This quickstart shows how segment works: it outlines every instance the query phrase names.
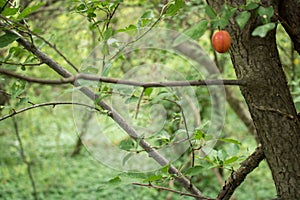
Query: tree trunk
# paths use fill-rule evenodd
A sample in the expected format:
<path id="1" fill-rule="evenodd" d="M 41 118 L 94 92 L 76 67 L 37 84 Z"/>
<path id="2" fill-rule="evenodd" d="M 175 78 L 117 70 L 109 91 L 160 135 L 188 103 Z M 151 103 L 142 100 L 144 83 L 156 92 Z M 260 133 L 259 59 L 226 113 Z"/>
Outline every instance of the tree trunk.
<path id="1" fill-rule="evenodd" d="M 231 33 L 232 39 L 232 46 L 230 50 L 231 57 L 238 79 L 242 79 L 247 81 L 247 85 L 240 88 L 247 103 L 254 123 L 257 130 L 258 139 L 262 145 L 265 156 L 271 170 L 277 191 L 278 199 L 293 200 L 300 198 L 300 122 L 297 116 L 296 110 L 288 87 L 286 77 L 282 68 L 276 44 L 276 30 L 271 30 L 265 38 L 253 37 L 251 34 L 255 27 L 260 25 L 257 17 L 253 14 L 244 29 L 240 30 L 234 20 L 230 20 L 230 24 L 226 29 Z M 221 5 L 220 1 L 208 1 L 217 11 Z M 235 3 L 244 4 L 246 1 L 234 1 Z M 276 13 L 277 4 L 273 4 Z"/>

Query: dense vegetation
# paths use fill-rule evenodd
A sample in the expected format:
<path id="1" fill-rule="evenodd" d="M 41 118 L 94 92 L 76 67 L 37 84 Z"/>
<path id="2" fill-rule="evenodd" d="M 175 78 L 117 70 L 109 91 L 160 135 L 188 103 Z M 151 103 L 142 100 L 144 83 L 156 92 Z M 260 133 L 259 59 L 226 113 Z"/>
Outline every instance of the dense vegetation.
<path id="1" fill-rule="evenodd" d="M 272 19 L 274 12 L 273 7 L 263 5 L 257 1 L 248 1 L 244 6 L 236 7 L 224 4 L 221 10 L 202 1 L 142 1 L 112 1 L 76 0 L 18 1 L 0 0 L 1 13 L 0 26 L 1 31 L 0 42 L 0 101 L 1 105 L 0 118 L 0 199 L 192 199 L 178 178 L 184 176 L 207 197 L 216 198 L 228 177 L 238 170 L 244 160 L 254 152 L 260 143 L 244 99 L 239 89 L 244 83 L 237 79 L 229 53 L 219 54 L 212 49 L 210 37 L 217 28 L 226 28 L 234 15 L 241 29 L 245 28 L 254 9 L 264 21 L 264 25 L 254 31 L 254 36 L 263 38 L 274 29 Z M 296 108 L 300 110 L 299 67 L 299 57 L 285 29 L 278 22 L 276 32 L 276 41 L 281 61 Z M 263 159 L 255 170 L 250 173 L 233 195 L 231 199 L 274 199 L 277 193 L 268 164 Z M 161 167 L 146 154 L 147 149 L 138 144 L 144 139 L 165 156 L 171 162 Z M 128 124 L 139 132 L 140 136 L 126 135 L 126 124 L 116 123 L 117 117 L 108 109 L 103 108 L 101 101 L 106 102 L 125 118 Z M 56 74 L 55 62 L 52 66 L 50 61 L 55 61 L 75 77 Z M 200 80 L 197 86 L 159 87 L 165 83 L 191 83 Z M 82 88 L 88 88 L 97 95 L 92 101 L 81 93 Z M 217 80 L 224 80 L 224 84 L 200 84 L 201 80 Z M 173 166 L 179 170 L 180 174 L 168 173 Z M 44 59 L 36 48 L 48 56 L 51 60 Z M 80 77 L 79 73 L 90 76 L 86 79 Z M 242 9 L 247 11 L 235 16 Z M 20 113 L 25 108 L 33 108 Z M 93 77 L 100 81 L 92 81 Z"/>

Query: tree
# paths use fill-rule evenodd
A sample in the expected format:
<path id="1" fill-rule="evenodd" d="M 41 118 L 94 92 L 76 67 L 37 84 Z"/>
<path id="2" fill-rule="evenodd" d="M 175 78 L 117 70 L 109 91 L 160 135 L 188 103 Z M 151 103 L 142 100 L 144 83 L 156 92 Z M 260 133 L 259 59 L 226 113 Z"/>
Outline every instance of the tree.
<path id="1" fill-rule="evenodd" d="M 287 84 L 286 77 L 283 71 L 276 44 L 276 29 L 269 31 L 267 35 L 263 38 L 251 35 L 252 31 L 258 26 L 263 24 L 254 11 L 242 31 L 235 22 L 229 23 L 228 29 L 230 31 L 234 41 L 231 50 L 231 57 L 238 79 L 247 80 L 247 86 L 241 88 L 253 120 L 256 127 L 259 141 L 262 145 L 265 156 L 272 172 L 277 191 L 278 199 L 295 199 L 299 197 L 299 166 L 300 147 L 299 149 L 300 134 L 299 119 Z M 294 17 L 286 17 L 296 12 L 299 7 L 299 3 L 288 1 L 268 1 L 261 4 L 265 7 L 273 6 L 275 15 L 271 17 L 273 21 L 281 20 L 290 35 L 296 47 L 299 45 L 296 34 L 299 26 L 298 22 L 293 21 Z M 218 10 L 221 6 L 223 2 L 209 1 L 212 6 Z M 245 1 L 232 1 L 229 5 L 236 6 L 244 5 Z M 292 35 L 290 28 L 294 26 Z M 287 9 L 292 7 L 292 10 Z"/>
<path id="2" fill-rule="evenodd" d="M 109 117 L 123 129 L 134 141 L 127 138 L 121 141 L 120 146 L 129 153 L 124 162 L 129 161 L 132 149 L 138 153 L 144 151 L 170 174 L 167 180 L 174 179 L 191 194 L 189 194 L 154 185 L 150 182 L 163 179 L 162 175 L 151 176 L 145 179 L 149 184 L 134 183 L 138 185 L 156 188 L 194 197 L 198 199 L 210 199 L 201 192 L 193 181 L 193 177 L 199 168 L 195 163 L 195 152 L 202 148 L 200 141 L 204 139 L 202 130 L 196 129 L 191 137 L 189 137 L 185 114 L 181 105 L 176 96 L 176 92 L 157 100 L 162 101 L 167 97 L 170 115 L 175 113 L 183 122 L 189 143 L 190 163 L 186 173 L 182 172 L 163 155 L 154 144 L 164 145 L 170 142 L 169 138 L 152 143 L 142 136 L 133 125 L 112 106 L 105 102 L 106 94 L 112 95 L 115 91 L 107 86 L 101 87 L 103 83 L 134 86 L 142 88 L 138 97 L 134 91 L 127 101 L 137 101 L 136 118 L 144 96 L 148 94 L 149 99 L 153 88 L 168 87 L 177 87 L 209 85 L 238 85 L 247 104 L 253 121 L 230 89 L 226 88 L 228 102 L 253 134 L 261 145 L 248 158 L 243 161 L 238 169 L 232 172 L 226 183 L 220 190 L 217 199 L 229 199 L 235 190 L 244 180 L 247 175 L 265 158 L 271 170 L 277 192 L 277 199 L 297 199 L 300 195 L 300 146 L 300 122 L 280 59 L 276 43 L 276 25 L 280 22 L 294 43 L 295 50 L 300 53 L 300 45 L 299 34 L 300 30 L 298 13 L 300 6 L 298 1 L 220 1 L 208 0 L 207 5 L 200 1 L 194 5 L 192 1 L 187 1 L 185 6 L 184 1 L 180 0 L 171 1 L 158 8 L 154 2 L 152 9 L 156 9 L 157 17 L 150 11 L 145 12 L 139 20 L 137 26 L 131 25 L 122 29 L 115 30 L 113 19 L 123 3 L 122 1 L 83 1 L 79 3 L 70 0 L 70 7 L 74 12 L 87 18 L 93 34 L 93 48 L 95 44 L 95 32 L 99 33 L 99 39 L 102 43 L 102 67 L 101 76 L 80 73 L 78 67 L 52 44 L 37 33 L 29 28 L 30 16 L 40 15 L 39 10 L 44 4 L 31 5 L 28 1 L 24 2 L 23 8 L 15 7 L 12 2 L 2 0 L 1 5 L 1 17 L 0 28 L 4 32 L 0 46 L 5 47 L 15 41 L 27 50 L 27 54 L 19 56 L 22 58 L 27 57 L 24 63 L 13 63 L 9 61 L 9 55 L 1 64 L 21 66 L 27 75 L 22 75 L 18 72 L 4 68 L 0 68 L 0 73 L 6 76 L 42 84 L 72 84 L 95 103 L 96 107 L 81 102 L 54 102 L 37 104 L 16 111 L 13 107 L 11 111 L 0 119 L 3 120 L 28 110 L 43 106 L 72 104 L 90 108 Z M 147 37 L 162 20 L 173 20 L 173 24 L 180 23 L 189 23 L 188 15 L 185 19 L 176 18 L 184 8 L 191 9 L 198 6 L 206 9 L 206 13 L 211 18 L 209 22 L 204 20 L 183 33 L 195 40 L 202 36 L 209 25 L 211 29 L 220 28 L 228 30 L 232 38 L 232 44 L 230 50 L 231 60 L 238 80 L 193 80 L 187 81 L 149 82 L 122 80 L 106 76 L 111 73 L 108 56 L 112 50 L 108 41 L 119 31 L 135 31 L 147 28 L 137 39 L 130 41 L 127 45 L 137 43 L 141 40 L 147 41 Z M 201 63 L 200 55 L 193 43 L 184 43 L 185 38 L 176 34 L 170 35 L 177 43 L 172 47 L 177 51 L 197 62 Z M 30 73 L 24 66 L 47 65 L 64 79 L 54 80 L 31 78 Z M 57 60 L 61 59 L 70 66 L 65 67 L 52 58 L 48 52 L 41 50 L 36 44 L 42 41 L 61 56 Z M 15 130 L 21 147 L 22 158 L 27 166 L 36 199 L 37 194 L 29 163 L 24 155 L 21 138 L 18 133 L 17 123 L 14 119 Z M 82 79 L 88 81 L 100 81 L 98 93 L 81 84 Z M 215 163 L 221 169 L 225 163 L 234 162 L 238 159 L 234 156 L 228 159 L 221 160 L 217 157 Z M 59 1 L 48 1 L 43 7 L 57 5 L 62 6 Z M 174 123 L 169 126 L 172 134 L 178 130 L 178 124 Z M 21 91 L 17 89 L 11 96 L 20 98 Z M 97 61 L 97 55 L 93 55 L 92 63 Z M 213 95 L 216 101 L 220 101 L 218 95 Z M 208 68 L 209 73 L 213 73 L 214 68 Z M 118 177 L 110 182 L 114 183 L 119 181 Z M 215 54 L 217 65 L 221 68 L 220 64 Z M 27 61 L 40 61 L 33 64 Z M 137 58 L 128 56 L 128 60 Z M 135 143 L 142 148 L 137 149 Z M 135 5 L 127 2 L 130 7 Z M 164 45 L 171 45 L 165 41 Z M 238 142 L 229 140 L 234 143 Z"/>

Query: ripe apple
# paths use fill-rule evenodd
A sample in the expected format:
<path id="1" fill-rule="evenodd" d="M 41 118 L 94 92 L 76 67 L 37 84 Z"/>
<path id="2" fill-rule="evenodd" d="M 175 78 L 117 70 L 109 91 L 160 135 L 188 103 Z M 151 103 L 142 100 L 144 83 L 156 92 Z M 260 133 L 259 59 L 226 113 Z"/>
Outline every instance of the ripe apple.
<path id="1" fill-rule="evenodd" d="M 216 52 L 223 53 L 227 52 L 230 47 L 231 43 L 231 39 L 230 35 L 227 31 L 223 30 L 221 30 L 216 32 L 215 32 L 212 37 L 212 45 Z"/>

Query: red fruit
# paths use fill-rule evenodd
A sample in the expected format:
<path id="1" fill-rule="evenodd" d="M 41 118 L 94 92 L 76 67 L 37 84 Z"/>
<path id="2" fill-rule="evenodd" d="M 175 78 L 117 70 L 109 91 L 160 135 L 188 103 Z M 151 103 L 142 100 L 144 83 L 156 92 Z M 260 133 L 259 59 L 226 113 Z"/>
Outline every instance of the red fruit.
<path id="1" fill-rule="evenodd" d="M 231 38 L 228 32 L 224 30 L 222 30 L 214 33 L 212 37 L 212 45 L 216 52 L 223 53 L 227 52 L 231 45 Z"/>

